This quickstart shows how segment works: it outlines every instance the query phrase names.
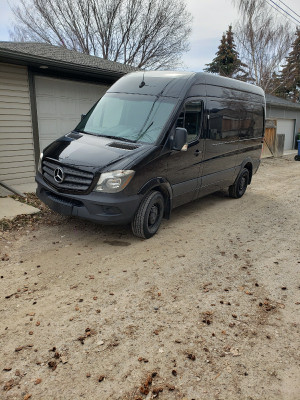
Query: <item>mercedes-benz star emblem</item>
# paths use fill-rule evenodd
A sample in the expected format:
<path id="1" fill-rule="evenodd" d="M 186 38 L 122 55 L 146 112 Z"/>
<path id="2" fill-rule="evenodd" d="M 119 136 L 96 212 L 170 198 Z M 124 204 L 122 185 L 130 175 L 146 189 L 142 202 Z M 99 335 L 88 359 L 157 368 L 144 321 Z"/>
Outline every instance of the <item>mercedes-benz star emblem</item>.
<path id="1" fill-rule="evenodd" d="M 54 170 L 54 180 L 58 183 L 62 183 L 64 179 L 64 172 L 62 168 L 58 167 Z"/>

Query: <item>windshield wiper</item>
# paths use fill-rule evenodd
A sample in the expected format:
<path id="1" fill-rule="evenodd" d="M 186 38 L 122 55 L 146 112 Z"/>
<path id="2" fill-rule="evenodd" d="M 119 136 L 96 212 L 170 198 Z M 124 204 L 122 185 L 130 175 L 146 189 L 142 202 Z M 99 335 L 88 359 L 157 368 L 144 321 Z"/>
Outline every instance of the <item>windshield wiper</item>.
<path id="1" fill-rule="evenodd" d="M 135 141 L 122 137 L 115 136 L 103 134 L 98 134 L 90 132 L 83 130 L 77 130 L 74 132 L 77 132 L 91 135 L 99 137 L 104 137 L 108 138 L 122 141 L 129 142 L 133 143 Z"/>
<path id="2" fill-rule="evenodd" d="M 83 130 L 77 130 L 73 132 L 75 132 L 82 133 L 90 135 L 97 136 L 97 135 L 91 132 L 90 132 Z"/>
<path id="3" fill-rule="evenodd" d="M 113 139 L 127 142 L 131 142 L 131 143 L 135 141 L 122 137 L 108 135 L 102 134 L 101 135 L 97 135 L 99 136 Z"/>

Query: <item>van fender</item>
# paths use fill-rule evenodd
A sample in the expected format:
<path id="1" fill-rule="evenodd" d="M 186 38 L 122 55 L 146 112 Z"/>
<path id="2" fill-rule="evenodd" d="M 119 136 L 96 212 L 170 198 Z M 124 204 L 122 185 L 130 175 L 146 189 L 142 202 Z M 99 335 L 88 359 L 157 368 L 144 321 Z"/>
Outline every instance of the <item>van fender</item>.
<path id="1" fill-rule="evenodd" d="M 153 178 L 144 184 L 139 191 L 138 194 L 144 195 L 150 191 L 153 190 L 157 190 L 161 192 L 164 197 L 165 201 L 165 205 L 164 218 L 169 219 L 171 214 L 172 206 L 172 189 L 170 184 L 166 178 L 160 177 L 155 177 L 157 178 Z"/>
<path id="2" fill-rule="evenodd" d="M 251 183 L 253 172 L 253 167 L 254 163 L 252 158 L 251 157 L 247 157 L 247 158 L 243 160 L 242 165 L 241 163 L 240 168 L 239 170 L 235 182 L 238 179 L 241 172 L 244 168 L 247 168 L 249 171 L 249 184 Z"/>

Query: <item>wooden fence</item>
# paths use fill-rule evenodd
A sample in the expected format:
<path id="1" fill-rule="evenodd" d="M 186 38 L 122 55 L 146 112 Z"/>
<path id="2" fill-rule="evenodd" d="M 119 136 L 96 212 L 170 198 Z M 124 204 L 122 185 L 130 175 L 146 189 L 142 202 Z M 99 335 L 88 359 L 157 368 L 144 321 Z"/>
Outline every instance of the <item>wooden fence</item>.
<path id="1" fill-rule="evenodd" d="M 262 153 L 262 157 L 266 157 L 275 156 L 276 150 L 276 140 L 277 122 L 276 120 L 266 119 L 265 128 L 265 133 L 263 147 Z"/>

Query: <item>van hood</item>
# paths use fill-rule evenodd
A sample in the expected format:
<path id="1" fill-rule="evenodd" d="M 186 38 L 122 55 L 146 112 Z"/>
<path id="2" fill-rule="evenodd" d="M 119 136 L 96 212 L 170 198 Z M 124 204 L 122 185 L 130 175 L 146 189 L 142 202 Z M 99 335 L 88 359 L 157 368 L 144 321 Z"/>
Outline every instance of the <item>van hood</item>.
<path id="1" fill-rule="evenodd" d="M 134 143 L 122 141 L 115 138 L 100 137 L 87 134 L 79 134 L 75 132 L 71 133 L 58 139 L 47 147 L 43 153 L 44 158 L 48 157 L 66 165 L 86 167 L 94 171 L 109 170 L 111 165 L 117 164 L 119 170 L 132 163 L 143 155 L 153 150 L 153 145 L 138 143 Z"/>

